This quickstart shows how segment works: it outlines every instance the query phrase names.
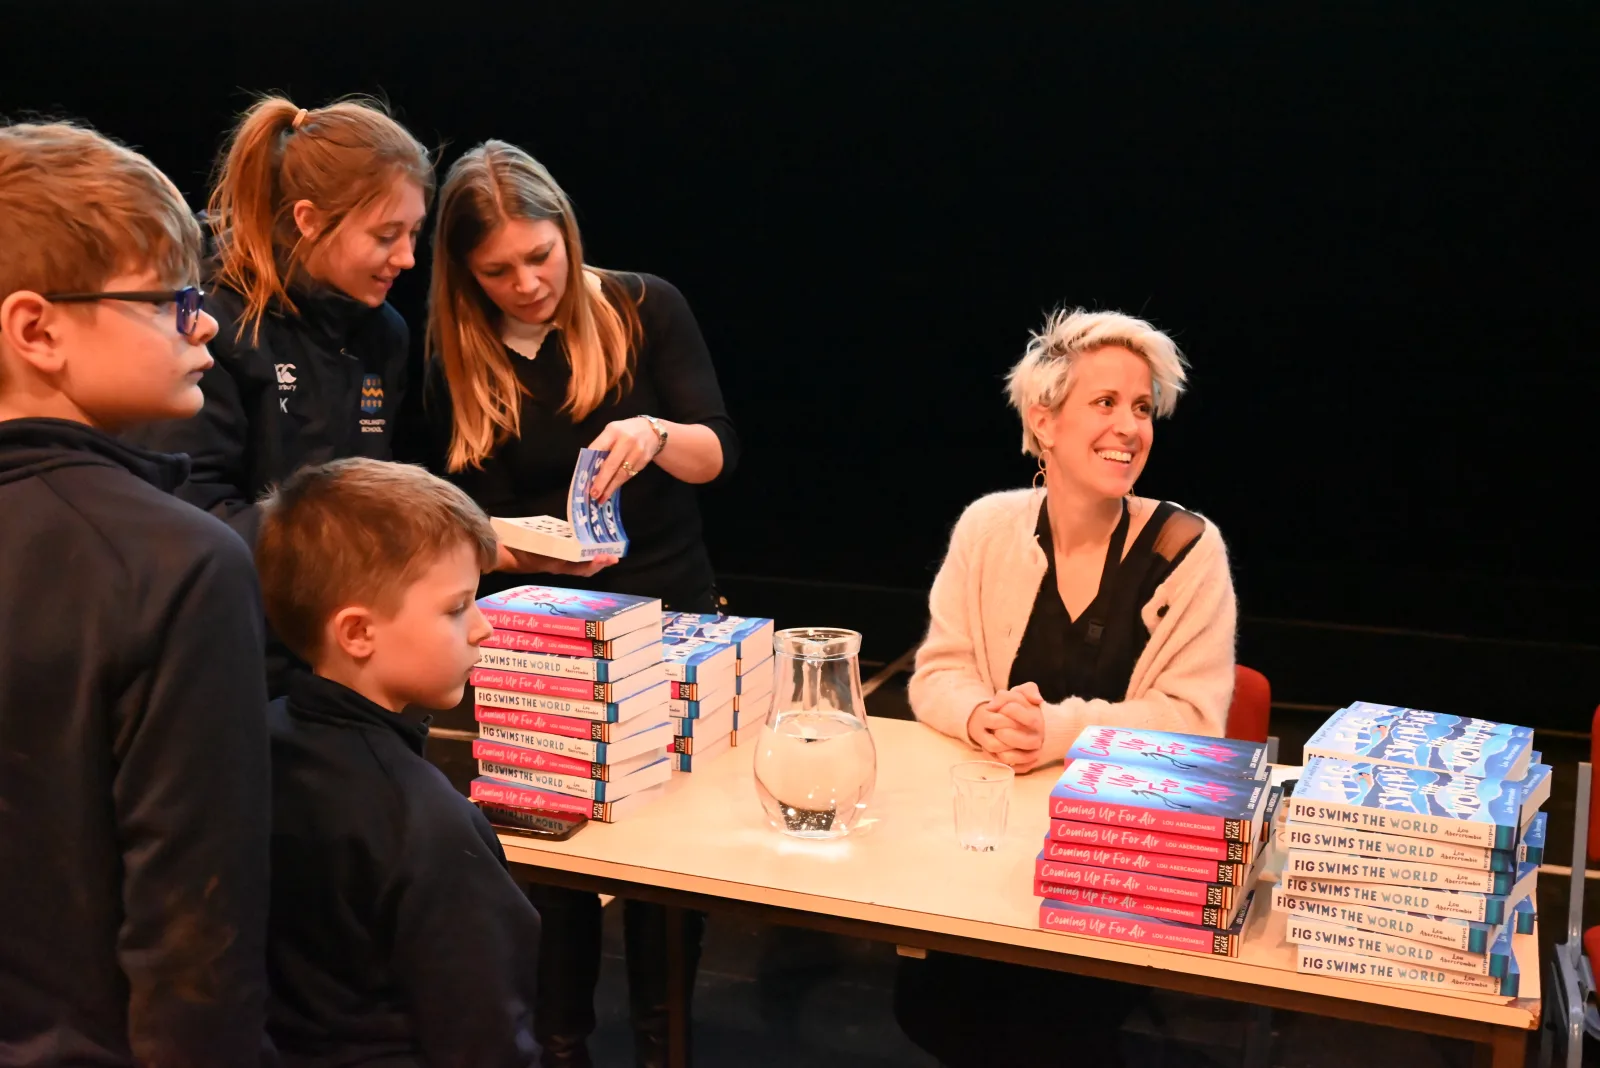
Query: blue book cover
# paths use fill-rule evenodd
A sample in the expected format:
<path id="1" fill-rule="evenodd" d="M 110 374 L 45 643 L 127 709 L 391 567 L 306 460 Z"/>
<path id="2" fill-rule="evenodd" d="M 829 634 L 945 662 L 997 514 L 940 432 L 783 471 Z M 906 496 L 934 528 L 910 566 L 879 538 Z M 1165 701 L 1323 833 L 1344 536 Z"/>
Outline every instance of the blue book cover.
<path id="1" fill-rule="evenodd" d="M 1050 795 L 1050 817 L 1102 823 L 1151 831 L 1252 842 L 1260 835 L 1260 822 L 1270 791 L 1265 780 L 1244 780 L 1231 776 L 1098 760 L 1068 759 Z"/>
<path id="2" fill-rule="evenodd" d="M 1421 769 L 1314 757 L 1307 762 L 1290 799 L 1289 819 L 1303 822 L 1387 832 L 1414 837 L 1508 849 L 1514 847 L 1522 818 L 1523 784 L 1495 778 L 1482 779 Z"/>
<path id="3" fill-rule="evenodd" d="M 1143 764 L 1181 771 L 1232 775 L 1240 778 L 1259 779 L 1270 777 L 1266 745 L 1252 742 L 1132 728 L 1090 725 L 1084 728 L 1066 755 L 1068 759 L 1107 760 L 1125 764 Z"/>
<path id="4" fill-rule="evenodd" d="M 754 665 L 766 661 L 773 653 L 774 622 L 771 618 L 728 615 L 687 613 L 670 613 L 665 624 L 665 632 L 682 637 L 697 638 L 734 645 L 736 658 L 747 665 Z"/>
<path id="5" fill-rule="evenodd" d="M 614 638 L 645 626 L 660 623 L 661 603 L 659 599 L 621 593 L 606 593 L 546 586 L 524 585 L 481 598 L 476 602 L 490 624 L 496 628 L 597 640 Z"/>
<path id="6" fill-rule="evenodd" d="M 1428 769 L 1481 778 L 1521 778 L 1531 763 L 1533 731 L 1529 728 L 1414 709 L 1358 702 L 1333 714 L 1306 742 L 1303 755 L 1307 761 L 1316 756 Z"/>

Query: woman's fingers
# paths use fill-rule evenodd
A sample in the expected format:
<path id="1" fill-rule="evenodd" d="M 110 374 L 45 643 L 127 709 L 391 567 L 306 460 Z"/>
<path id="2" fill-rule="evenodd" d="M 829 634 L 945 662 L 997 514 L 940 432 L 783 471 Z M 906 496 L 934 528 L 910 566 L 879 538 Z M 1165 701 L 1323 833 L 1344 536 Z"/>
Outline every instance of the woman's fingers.
<path id="1" fill-rule="evenodd" d="M 1043 740 L 1042 734 L 1018 729 L 1011 726 L 996 729 L 992 733 L 994 738 L 1009 750 L 1030 751 L 1036 750 L 1042 746 Z"/>

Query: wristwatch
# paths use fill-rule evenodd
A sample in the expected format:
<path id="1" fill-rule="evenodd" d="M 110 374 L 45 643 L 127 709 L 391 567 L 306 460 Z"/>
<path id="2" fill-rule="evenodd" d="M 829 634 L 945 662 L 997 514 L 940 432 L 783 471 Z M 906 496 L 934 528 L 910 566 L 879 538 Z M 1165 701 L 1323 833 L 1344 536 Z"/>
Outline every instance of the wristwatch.
<path id="1" fill-rule="evenodd" d="M 665 447 L 668 441 L 668 431 L 656 417 L 646 414 L 641 414 L 640 418 L 644 419 L 649 425 L 658 438 L 658 445 L 654 455 L 658 455 Z"/>

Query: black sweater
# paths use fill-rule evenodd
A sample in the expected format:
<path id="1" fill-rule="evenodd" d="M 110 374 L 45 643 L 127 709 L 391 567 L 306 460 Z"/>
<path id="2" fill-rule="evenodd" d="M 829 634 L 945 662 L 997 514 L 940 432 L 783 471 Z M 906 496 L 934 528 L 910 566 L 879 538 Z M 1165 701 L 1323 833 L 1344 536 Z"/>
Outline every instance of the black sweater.
<path id="1" fill-rule="evenodd" d="M 271 309 L 261 318 L 259 340 L 252 345 L 250 330 L 237 337 L 245 299 L 222 286 L 207 292 L 206 310 L 217 318 L 220 330 L 208 346 L 216 363 L 200 380 L 206 404 L 193 419 L 149 425 L 131 436 L 138 443 L 165 451 L 187 453 L 193 462 L 190 478 L 177 495 L 229 522 L 253 546 L 259 514 L 254 504 L 265 490 L 302 466 L 355 456 L 390 460 L 396 419 L 406 385 L 409 336 L 404 320 L 388 303 L 374 309 L 325 288 L 292 293 L 299 315 Z"/>
<path id="2" fill-rule="evenodd" d="M 724 462 L 717 481 L 727 478 L 738 464 L 739 446 L 705 342 L 683 294 L 666 280 L 650 275 L 621 275 L 624 284 L 638 298 L 643 339 L 636 356 L 631 387 L 619 398 L 614 395 L 576 425 L 562 408 L 572 371 L 559 331 L 550 332 L 534 360 L 507 350 L 526 392 L 521 405 L 521 436 L 500 445 L 481 467 L 449 475 L 490 515 L 508 517 L 547 515 L 566 518 L 567 494 L 579 451 L 597 437 L 608 423 L 647 413 L 677 423 L 706 425 L 719 437 Z M 620 496 L 622 520 L 631 544 L 626 558 L 581 583 L 585 588 L 658 597 L 690 607 L 705 604 L 715 578 L 703 538 L 696 489 L 651 464 L 625 483 Z M 435 364 L 429 370 L 427 410 L 434 452 L 430 465 L 441 474 L 451 426 L 449 392 Z M 488 574 L 479 590 L 485 594 L 526 582 L 572 585 L 570 577 Z"/>
<path id="3" fill-rule="evenodd" d="M 268 955 L 273 989 L 269 1026 L 285 1064 L 332 1068 L 460 1065 L 481 1068 L 537 1065 L 532 1015 L 540 918 L 505 869 L 504 853 L 485 819 L 422 755 L 428 727 L 390 712 L 336 682 L 295 671 L 286 698 L 269 706 L 273 764 L 272 899 Z"/>
<path id="4" fill-rule="evenodd" d="M 250 555 L 234 531 L 170 495 L 187 470 L 182 458 L 144 452 L 81 424 L 49 419 L 0 421 L 0 684 L 0 1065 L 185 1066 L 247 1065 L 262 1061 L 266 984 L 263 949 L 267 910 L 269 782 L 260 603 Z"/>

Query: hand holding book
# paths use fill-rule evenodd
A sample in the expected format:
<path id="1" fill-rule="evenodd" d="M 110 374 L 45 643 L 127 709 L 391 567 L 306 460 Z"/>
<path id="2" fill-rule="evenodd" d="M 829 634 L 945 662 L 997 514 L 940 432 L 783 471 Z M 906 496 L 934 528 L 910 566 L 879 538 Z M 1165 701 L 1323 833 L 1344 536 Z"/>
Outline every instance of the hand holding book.
<path id="1" fill-rule="evenodd" d="M 590 485 L 590 497 L 603 504 L 619 488 L 651 463 L 659 450 L 660 439 L 645 418 L 635 417 L 609 423 L 588 447 L 593 450 L 610 453 Z"/>
<path id="2" fill-rule="evenodd" d="M 524 574 L 559 574 L 586 578 L 617 562 L 619 558 L 607 555 L 584 561 L 572 561 L 513 548 L 503 542 L 499 543 L 494 571 Z"/>

